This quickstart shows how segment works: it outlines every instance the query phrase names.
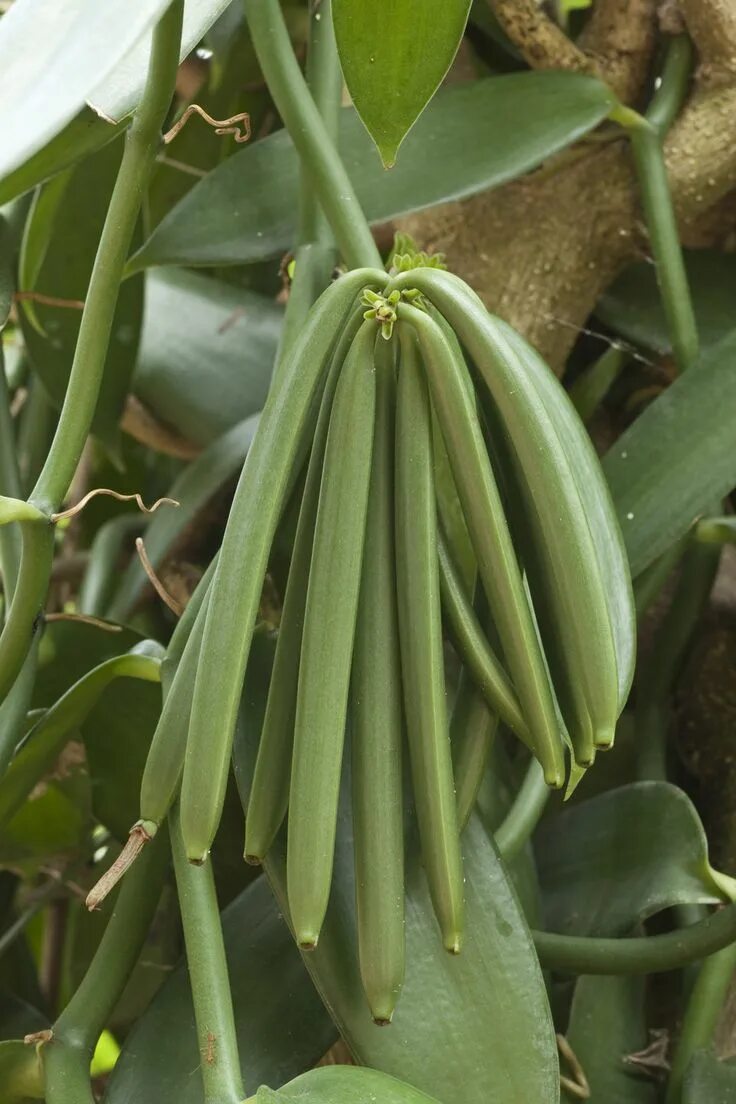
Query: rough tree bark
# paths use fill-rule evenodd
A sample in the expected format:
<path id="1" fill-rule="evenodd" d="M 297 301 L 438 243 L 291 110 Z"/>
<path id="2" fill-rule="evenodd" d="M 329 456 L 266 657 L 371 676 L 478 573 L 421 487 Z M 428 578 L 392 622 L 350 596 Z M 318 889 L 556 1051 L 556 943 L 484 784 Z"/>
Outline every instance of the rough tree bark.
<path id="1" fill-rule="evenodd" d="M 476 288 L 490 309 L 500 314 L 535 344 L 556 370 L 561 371 L 575 338 L 602 292 L 627 262 L 647 254 L 646 234 L 641 220 L 629 150 L 625 139 L 613 135 L 609 142 L 586 141 L 536 172 L 495 191 L 405 218 L 397 224 L 425 247 L 446 252 L 451 267 Z M 736 5 L 733 0 L 680 0 L 679 13 L 695 44 L 698 60 L 692 94 L 666 140 L 666 158 L 682 235 L 698 236 L 698 222 L 736 187 L 736 145 L 733 141 L 733 121 L 736 117 Z M 593 73 L 607 80 L 627 103 L 637 104 L 649 77 L 659 33 L 656 0 L 597 0 L 584 36 L 574 45 L 545 17 L 535 0 L 490 0 L 497 18 L 529 63 L 539 68 L 572 68 Z M 715 220 L 715 233 L 724 233 L 722 218 Z M 672 4 L 668 4 L 668 27 L 672 21 Z M 733 220 L 732 207 L 726 207 L 726 218 Z"/>

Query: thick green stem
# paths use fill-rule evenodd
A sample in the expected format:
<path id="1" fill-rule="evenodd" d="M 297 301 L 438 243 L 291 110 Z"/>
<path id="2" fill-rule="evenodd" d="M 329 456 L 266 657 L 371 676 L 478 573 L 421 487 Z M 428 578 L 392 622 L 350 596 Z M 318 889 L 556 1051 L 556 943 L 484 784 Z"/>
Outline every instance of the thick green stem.
<path id="1" fill-rule="evenodd" d="M 662 138 L 665 135 L 677 117 L 687 95 L 693 66 L 693 49 L 689 38 L 685 33 L 671 37 L 668 43 L 660 77 L 660 81 L 646 112 L 646 119 Z"/>
<path id="2" fill-rule="evenodd" d="M 143 948 L 160 895 L 168 862 L 168 835 L 162 831 L 147 847 L 128 876 L 119 893 L 100 944 L 81 984 L 54 1026 L 52 1039 L 41 1049 L 45 1072 L 47 1104 L 92 1104 L 94 1098 L 90 1083 L 89 1067 L 96 1044 L 118 1001 Z"/>
<path id="3" fill-rule="evenodd" d="M 551 792 L 545 781 L 543 771 L 537 760 L 532 758 L 522 783 L 509 812 L 494 834 L 497 847 L 503 859 L 507 862 L 511 861 L 526 845 L 544 812 Z"/>
<path id="4" fill-rule="evenodd" d="M 172 97 L 179 57 L 183 8 L 183 0 L 173 0 L 154 31 L 148 75 L 142 98 L 126 136 L 125 149 L 102 233 L 88 289 L 68 387 L 51 447 L 29 501 L 49 517 L 60 505 L 70 485 L 90 429 L 103 376 L 112 323 L 125 262 L 151 168 L 161 144 L 161 129 Z M 23 552 L 17 587 L 0 643 L 0 701 L 5 696 L 16 679 L 31 643 L 35 622 L 44 603 L 52 561 L 53 527 L 30 523 L 23 527 Z"/>
<path id="5" fill-rule="evenodd" d="M 244 1097 L 227 966 L 211 860 L 197 866 L 188 862 L 181 833 L 178 808 L 174 806 L 169 817 L 177 887 L 185 939 L 188 970 L 191 984 L 200 1054 L 205 1104 L 240 1104 Z"/>
<path id="6" fill-rule="evenodd" d="M 300 170 L 300 211 L 298 243 L 294 258 L 293 272 L 275 366 L 273 381 L 277 381 L 289 353 L 313 304 L 330 281 L 336 263 L 336 253 L 332 231 L 317 196 L 312 179 L 303 165 Z M 311 4 L 309 45 L 307 59 L 307 83 L 330 140 L 337 145 L 342 79 L 331 17 L 331 0 L 322 0 Z"/>
<path id="7" fill-rule="evenodd" d="M 686 94 L 691 70 L 691 49 L 687 36 L 676 36 L 670 43 L 661 75 L 660 83 L 645 118 L 626 106 L 618 106 L 610 115 L 625 128 L 630 138 L 650 241 L 675 360 L 680 372 L 692 366 L 697 362 L 699 349 L 696 324 L 668 180 L 662 145 L 666 133 L 677 114 Z"/>
<path id="8" fill-rule="evenodd" d="M 736 968 L 736 942 L 709 957 L 701 967 L 689 1001 L 671 1066 L 665 1104 L 680 1104 L 684 1078 L 692 1057 L 697 1050 L 709 1047 Z"/>
<path id="9" fill-rule="evenodd" d="M 382 267 L 381 259 L 351 183 L 305 81 L 293 51 L 278 0 L 248 0 L 245 10 L 254 47 L 271 94 L 312 181 L 321 205 L 329 221 L 339 248 L 346 262 L 351 268 L 368 267 Z"/>
<path id="10" fill-rule="evenodd" d="M 10 399 L 5 371 L 2 347 L 2 338 L 0 335 L 0 495 L 18 499 L 23 497 L 17 461 L 14 426 L 10 411 Z M 14 590 L 20 563 L 21 551 L 21 538 L 18 526 L 12 524 L 0 526 L 0 570 L 6 602 Z"/>
<path id="11" fill-rule="evenodd" d="M 724 949 L 736 942 L 736 905 L 729 905 L 687 928 L 649 937 L 613 938 L 576 937 L 536 931 L 532 933 L 541 964 L 545 968 L 569 973 L 606 976 L 663 972 L 679 969 Z"/>

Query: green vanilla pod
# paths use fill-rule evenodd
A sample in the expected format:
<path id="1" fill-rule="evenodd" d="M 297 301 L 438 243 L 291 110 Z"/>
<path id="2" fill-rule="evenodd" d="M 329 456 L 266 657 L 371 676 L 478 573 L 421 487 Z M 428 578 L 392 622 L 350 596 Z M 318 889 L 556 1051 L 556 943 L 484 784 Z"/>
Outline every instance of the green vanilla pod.
<path id="1" fill-rule="evenodd" d="M 335 390 L 346 355 L 361 323 L 360 313 L 346 327 L 338 343 L 323 394 L 303 491 L 282 611 L 271 679 L 246 818 L 245 857 L 249 863 L 260 863 L 270 847 L 284 819 L 288 805 L 299 665 L 307 591 L 325 448 Z"/>
<path id="2" fill-rule="evenodd" d="M 450 725 L 456 793 L 458 823 L 461 832 L 466 825 L 474 808 L 498 727 L 498 718 L 490 709 L 486 699 L 471 676 L 467 668 L 462 668 Z"/>
<path id="3" fill-rule="evenodd" d="M 508 524 L 475 409 L 464 379 L 465 371 L 437 323 L 427 314 L 412 306 L 402 304 L 399 309 L 400 319 L 411 324 L 418 334 L 434 407 L 441 426 L 478 563 L 480 576 L 519 700 L 532 737 L 535 753 L 542 763 L 548 784 L 557 788 L 563 784 L 565 775 L 563 746 L 549 677 Z"/>
<path id="4" fill-rule="evenodd" d="M 290 913 L 297 941 L 304 949 L 316 947 L 330 894 L 345 729 L 362 563 L 373 444 L 375 409 L 374 324 L 363 323 L 348 353 L 336 388 L 325 451 L 305 610 L 297 696 L 289 806 L 287 850 L 287 890 Z"/>
<path id="5" fill-rule="evenodd" d="M 400 353 L 396 423 L 396 558 L 401 658 L 405 711 L 414 793 L 423 859 L 433 904 L 447 951 L 460 952 L 464 913 L 463 875 L 447 715 L 437 554 L 437 529 L 429 396 L 413 331 L 399 325 Z"/>
<path id="6" fill-rule="evenodd" d="M 488 314 L 478 297 L 460 280 L 447 273 L 415 272 L 412 284 L 426 294 L 452 324 L 484 380 L 496 413 L 496 424 L 502 429 L 529 539 L 523 551 L 541 631 L 563 713 L 581 764 L 592 761 L 594 747 L 609 747 L 631 683 L 635 653 L 634 615 L 629 574 L 621 537 L 600 466 L 586 432 L 564 390 L 541 359 L 509 326 Z"/>
<path id="7" fill-rule="evenodd" d="M 503 666 L 493 650 L 484 632 L 477 614 L 468 598 L 446 542 L 440 528 L 438 535 L 438 557 L 441 598 L 453 639 L 460 657 L 488 702 L 489 706 L 516 734 L 533 751 L 534 747 L 514 689 Z"/>
<path id="8" fill-rule="evenodd" d="M 210 848 L 219 823 L 226 788 L 231 748 L 242 685 L 270 550 L 305 423 L 329 357 L 357 294 L 366 286 L 383 286 L 386 276 L 378 270 L 360 268 L 340 278 L 322 294 L 282 367 L 279 387 L 270 393 L 236 490 L 213 579 L 193 697 L 181 791 L 181 826 L 188 859 L 201 862 Z"/>
<path id="9" fill-rule="evenodd" d="M 403 707 L 395 568 L 394 516 L 395 342 L 377 338 L 375 349 L 376 373 L 376 417 L 365 543 L 351 680 L 352 792 L 359 964 L 363 986 L 374 1021 L 382 1025 L 390 1022 L 403 983 L 405 966 L 404 904 L 404 856 L 402 770 Z"/>

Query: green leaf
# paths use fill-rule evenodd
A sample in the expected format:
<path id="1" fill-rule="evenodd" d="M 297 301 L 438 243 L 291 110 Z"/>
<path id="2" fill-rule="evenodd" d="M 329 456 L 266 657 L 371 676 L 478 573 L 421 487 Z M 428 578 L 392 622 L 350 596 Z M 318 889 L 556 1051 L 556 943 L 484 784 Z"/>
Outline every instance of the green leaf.
<path id="1" fill-rule="evenodd" d="M 32 286 L 21 286 L 23 292 L 34 292 L 70 301 L 67 306 L 34 302 L 32 311 L 21 312 L 21 326 L 30 359 L 46 390 L 58 407 L 62 404 L 66 390 L 82 315 L 79 305 L 84 301 L 122 152 L 122 141 L 110 144 L 68 174 L 62 195 L 56 180 L 45 186 L 54 199 L 52 204 L 43 203 L 43 193 L 35 205 L 26 228 L 23 251 L 27 276 L 34 279 Z M 143 312 L 143 285 L 141 279 L 132 279 L 121 286 L 112 326 L 111 337 L 102 384 L 93 423 L 93 430 L 115 455 L 119 446 L 118 422 L 134 367 Z M 40 231 L 36 224 L 38 219 L 44 224 Z"/>
<path id="2" fill-rule="evenodd" d="M 545 911 L 545 929 L 572 935 L 618 936 L 628 934 L 635 925 L 663 909 L 679 904 L 720 902 L 727 899 L 708 861 L 706 836 L 694 806 L 680 788 L 664 782 L 641 782 L 621 787 L 572 807 L 546 821 L 537 841 L 536 850 Z"/>
<path id="3" fill-rule="evenodd" d="M 376 1070 L 338 1065 L 312 1070 L 290 1082 L 275 1093 L 266 1088 L 261 1088 L 256 1095 L 255 1104 L 276 1104 L 280 1101 L 294 1100 L 307 1104 L 365 1104 L 369 1101 L 379 1101 L 383 1104 L 438 1104 L 437 1100 L 398 1080 Z"/>
<path id="4" fill-rule="evenodd" d="M 140 785 L 148 749 L 161 710 L 161 693 L 159 685 L 129 678 L 121 678 L 108 685 L 81 725 L 81 735 L 84 741 L 92 787 L 93 810 L 96 817 L 119 841 L 124 842 L 133 823 L 137 820 L 139 813 Z"/>
<path id="5" fill-rule="evenodd" d="M 566 1037 L 587 1078 L 594 1104 L 656 1104 L 657 1088 L 653 1080 L 633 1066 L 625 1063 L 626 1056 L 644 1049 L 649 1042 L 645 1012 L 646 981 L 642 978 L 622 977 L 581 977 L 576 984 Z M 573 1104 L 581 1098 L 563 1090 L 563 1102 Z"/>
<path id="6" fill-rule="evenodd" d="M 33 693 L 32 705 L 34 709 L 51 707 L 75 683 L 94 667 L 106 660 L 131 650 L 143 641 L 141 634 L 131 629 L 123 628 L 118 632 L 111 632 L 93 625 L 78 621 L 60 621 L 46 624 L 39 650 L 39 669 Z"/>
<path id="7" fill-rule="evenodd" d="M 179 502 L 178 510 L 157 511 L 145 529 L 143 534 L 147 556 L 156 571 L 180 536 L 220 487 L 240 471 L 258 423 L 258 414 L 239 423 L 212 443 L 199 457 L 186 467 L 167 492 L 167 496 Z M 125 621 L 150 583 L 139 559 L 135 557 L 130 560 L 108 611 L 111 620 Z"/>
<path id="8" fill-rule="evenodd" d="M 142 0 L 132 9 L 126 0 L 112 0 L 102 6 L 94 0 L 66 0 L 61 6 L 54 0 L 18 0 L 0 21 L 0 103 L 5 104 L 0 119 L 0 179 L 15 170 L 59 133 L 85 105 L 97 87 L 166 9 L 169 0 Z"/>
<path id="9" fill-rule="evenodd" d="M 603 322 L 629 341 L 660 354 L 671 353 L 670 335 L 657 282 L 655 267 L 647 261 L 629 265 L 603 295 L 596 307 L 596 314 Z M 705 351 L 713 347 L 736 329 L 733 305 L 736 294 L 736 255 L 706 250 L 685 251 L 684 257 L 701 348 Z"/>
<path id="10" fill-rule="evenodd" d="M 683 1087 L 682 1104 L 736 1104 L 736 1066 L 731 1062 L 721 1062 L 709 1051 L 698 1051 L 693 1057 L 687 1071 Z"/>
<path id="11" fill-rule="evenodd" d="M 686 532 L 701 512 L 736 487 L 736 451 L 733 446 L 736 420 L 736 374 L 733 370 L 736 342 L 736 332 L 708 351 L 696 368 L 682 375 L 638 417 L 607 453 L 602 464 L 612 492 L 633 575 L 637 575 Z"/>
<path id="12" fill-rule="evenodd" d="M 2 1104 L 20 1104 L 27 1100 L 43 1100 L 45 1095 L 42 1064 L 35 1047 L 18 1040 L 0 1041 L 0 1086 L 2 1090 Z"/>
<path id="13" fill-rule="evenodd" d="M 316 1063 L 336 1040 L 336 1032 L 313 987 L 264 878 L 257 879 L 223 912 L 222 919 L 237 1033 L 247 1091 L 252 1093 L 265 1082 L 278 1086 Z M 186 965 L 182 963 L 170 977 L 127 1038 L 108 1085 L 104 1104 L 202 1104 L 203 1096 L 198 1045 Z"/>
<path id="14" fill-rule="evenodd" d="M 481 192 L 518 177 L 579 138 L 605 118 L 614 102 L 611 92 L 600 81 L 578 74 L 545 72 L 527 73 L 488 78 L 440 92 L 407 137 L 399 165 L 386 174 L 354 110 L 345 108 L 340 119 L 340 151 L 367 218 L 376 224 L 409 212 Z M 282 130 L 230 156 L 201 182 L 165 217 L 131 263 L 131 271 L 151 265 L 181 264 L 188 265 L 240 264 L 277 256 L 293 245 L 296 233 L 298 169 L 296 154 L 286 132 Z"/>
<path id="15" fill-rule="evenodd" d="M 157 682 L 159 678 L 159 671 L 161 650 L 147 642 L 136 647 L 134 652 L 104 661 L 80 679 L 51 707 L 38 720 L 29 732 L 22 746 L 0 782 L 0 825 L 5 825 L 16 815 L 37 784 L 53 766 L 62 749 L 85 718 L 111 680 L 126 676 Z"/>
<path id="16" fill-rule="evenodd" d="M 149 274 L 146 281 L 146 311 L 140 351 L 133 384 L 134 391 L 148 408 L 190 441 L 206 446 L 227 430 L 262 408 L 268 389 L 284 310 L 266 297 L 234 287 L 201 274 L 182 271 Z"/>
<path id="17" fill-rule="evenodd" d="M 379 9 L 361 0 L 332 0 L 333 21 L 343 75 L 357 111 L 378 149 L 385 167 L 393 166 L 401 143 L 440 85 L 452 63 L 464 33 L 471 0 L 384 0 Z"/>
<path id="18" fill-rule="evenodd" d="M 14 109 L 3 111 L 2 152 L 0 159 L 0 205 L 7 202 L 104 145 L 120 131 L 116 123 L 132 113 L 142 93 L 150 50 L 150 35 L 146 33 L 168 4 L 168 0 L 146 0 L 136 5 L 133 14 L 126 0 L 116 0 L 101 7 L 95 0 L 69 0 L 61 6 L 54 0 L 23 0 L 13 5 L 13 19 L 3 18 L 0 33 L 0 102 L 10 98 Z M 186 57 L 227 5 L 228 0 L 201 0 L 185 4 L 181 57 Z"/>

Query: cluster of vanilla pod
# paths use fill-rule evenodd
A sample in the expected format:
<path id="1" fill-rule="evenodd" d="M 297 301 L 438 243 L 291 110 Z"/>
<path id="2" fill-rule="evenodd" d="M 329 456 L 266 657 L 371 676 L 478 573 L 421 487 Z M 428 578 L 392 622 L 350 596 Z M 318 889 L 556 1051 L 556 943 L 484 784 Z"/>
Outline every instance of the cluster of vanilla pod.
<path id="1" fill-rule="evenodd" d="M 222 547 L 175 676 L 170 684 L 144 775 L 137 833 L 153 834 L 180 789 L 181 828 L 189 860 L 205 860 L 219 824 L 243 679 L 273 538 L 300 474 L 304 480 L 267 704 L 246 815 L 246 859 L 261 862 L 287 820 L 287 894 L 291 925 L 302 949 L 317 946 L 331 888 L 345 733 L 350 732 L 359 952 L 364 989 L 375 1021 L 389 1022 L 404 978 L 404 829 L 402 760 L 406 743 L 424 867 L 444 946 L 459 953 L 463 929 L 463 866 L 459 833 L 476 797 L 495 717 L 520 738 L 539 761 L 550 787 L 564 785 L 568 748 L 576 771 L 592 764 L 597 750 L 609 748 L 633 677 L 635 624 L 626 555 L 605 482 L 591 443 L 562 386 L 532 348 L 510 326 L 490 315 L 472 289 L 429 257 L 396 256 L 390 273 L 365 268 L 339 277 L 317 301 L 271 392 L 238 486 Z M 436 459 L 441 442 L 477 567 L 477 595 L 469 594 L 437 506 Z M 482 710 L 469 711 L 455 748 L 450 737 L 443 646 L 443 610 L 466 676 L 482 693 Z"/>

